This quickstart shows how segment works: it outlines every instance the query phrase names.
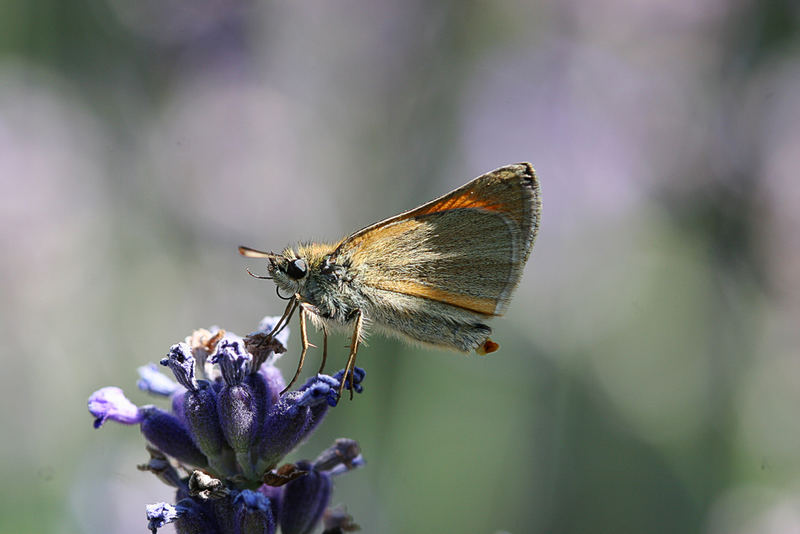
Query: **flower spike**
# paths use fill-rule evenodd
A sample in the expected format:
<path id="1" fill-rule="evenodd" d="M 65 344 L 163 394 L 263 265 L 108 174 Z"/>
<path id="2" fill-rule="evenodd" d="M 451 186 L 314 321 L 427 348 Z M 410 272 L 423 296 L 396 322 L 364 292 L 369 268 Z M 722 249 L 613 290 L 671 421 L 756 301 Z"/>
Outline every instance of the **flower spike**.
<path id="1" fill-rule="evenodd" d="M 356 441 L 341 439 L 311 462 L 303 461 L 278 467 L 279 462 L 314 431 L 331 406 L 335 406 L 342 383 L 360 393 L 365 372 L 357 367 L 346 381 L 342 370 L 334 376 L 320 374 L 309 379 L 301 388 L 281 395 L 286 383 L 279 369 L 272 365 L 278 354 L 285 351 L 289 328 L 282 328 L 274 338 L 268 335 L 275 325 L 276 318 L 265 318 L 254 335 L 261 336 L 261 344 L 252 346 L 239 336 L 216 328 L 195 331 L 185 342 L 173 345 L 161 363 L 172 370 L 176 382 L 160 373 L 153 364 L 139 368 L 139 388 L 156 395 L 170 397 L 171 411 L 151 405 L 139 407 L 127 399 L 119 387 L 102 388 L 90 396 L 88 406 L 97 428 L 109 419 L 127 425 L 139 425 L 152 457 L 138 469 L 151 472 L 176 491 L 176 504 L 158 503 L 147 507 L 148 528 L 153 532 L 172 522 L 177 534 L 274 534 L 280 523 L 283 534 L 307 534 L 317 530 L 330 500 L 333 476 L 364 464 Z M 355 526 L 347 515 L 324 524 L 343 531 Z"/>

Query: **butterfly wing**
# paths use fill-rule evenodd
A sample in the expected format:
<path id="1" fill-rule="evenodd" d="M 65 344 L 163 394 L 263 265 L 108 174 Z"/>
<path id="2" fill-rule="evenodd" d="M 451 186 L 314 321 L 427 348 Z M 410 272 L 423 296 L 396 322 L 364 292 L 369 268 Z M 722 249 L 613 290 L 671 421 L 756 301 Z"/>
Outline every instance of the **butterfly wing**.
<path id="1" fill-rule="evenodd" d="M 420 207 L 362 229 L 339 243 L 332 257 L 353 270 L 361 283 L 375 288 L 433 300 L 486 316 L 503 315 L 530 253 L 539 225 L 541 206 L 539 185 L 532 166 L 526 162 L 496 169 L 443 196 Z"/>

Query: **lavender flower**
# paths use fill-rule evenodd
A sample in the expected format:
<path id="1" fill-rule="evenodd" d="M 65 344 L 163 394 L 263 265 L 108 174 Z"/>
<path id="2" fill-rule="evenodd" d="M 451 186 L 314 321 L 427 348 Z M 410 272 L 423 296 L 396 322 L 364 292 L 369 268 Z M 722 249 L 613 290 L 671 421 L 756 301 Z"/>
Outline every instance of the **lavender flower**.
<path id="1" fill-rule="evenodd" d="M 306 534 L 311 532 L 323 516 L 332 491 L 332 476 L 346 471 L 362 464 L 359 447 L 355 441 L 339 439 L 332 447 L 321 454 L 313 464 L 307 461 L 301 461 L 296 464 L 297 468 L 309 472 L 306 476 L 297 479 L 287 485 L 282 498 L 282 505 L 279 516 L 283 534 Z"/>
<path id="2" fill-rule="evenodd" d="M 325 529 L 344 531 L 357 527 L 345 513 L 329 508 L 333 477 L 364 464 L 356 441 L 341 438 L 315 460 L 277 466 L 279 462 L 315 429 L 330 408 L 338 403 L 337 392 L 345 372 L 311 377 L 301 388 L 280 395 L 286 381 L 273 363 L 286 350 L 287 330 L 274 338 L 267 335 L 278 319 L 269 317 L 262 320 L 258 330 L 244 339 L 217 329 L 199 330 L 171 348 L 161 363 L 172 371 L 175 381 L 160 373 L 153 364 L 140 368 L 139 388 L 151 394 L 171 398 L 170 412 L 153 405 L 135 406 L 118 387 L 101 388 L 89 397 L 89 411 L 95 418 L 95 429 L 110 420 L 127 425 L 138 425 L 149 445 L 150 461 L 138 468 L 155 473 L 162 481 L 176 488 L 176 504 L 158 503 L 146 507 L 147 526 L 154 534 L 161 526 L 173 522 L 179 534 L 209 533 L 264 534 L 304 534 L 312 532 L 325 516 Z M 354 369 L 353 389 L 360 394 L 365 373 L 361 368 Z"/>

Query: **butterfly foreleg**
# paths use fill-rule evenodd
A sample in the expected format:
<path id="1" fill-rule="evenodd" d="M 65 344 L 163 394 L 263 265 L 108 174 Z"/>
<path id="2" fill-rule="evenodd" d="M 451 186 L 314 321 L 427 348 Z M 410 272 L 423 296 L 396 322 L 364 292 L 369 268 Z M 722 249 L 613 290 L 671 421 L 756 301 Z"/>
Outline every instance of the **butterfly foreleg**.
<path id="1" fill-rule="evenodd" d="M 322 327 L 323 333 L 323 350 L 322 361 L 319 369 L 318 374 L 322 374 L 324 369 L 327 357 L 328 337 L 328 332 L 327 328 L 324 324 Z"/>
<path id="2" fill-rule="evenodd" d="M 300 305 L 300 315 L 299 319 L 300 327 L 301 344 L 302 346 L 301 353 L 297 369 L 294 376 L 290 382 L 281 393 L 281 395 L 287 392 L 296 381 L 302 369 L 307 351 L 310 345 L 308 341 L 307 333 L 306 316 L 307 312 L 304 306 Z"/>
<path id="3" fill-rule="evenodd" d="M 352 401 L 354 394 L 354 383 L 353 372 L 359 345 L 362 334 L 363 324 L 363 314 L 360 310 L 356 310 L 355 324 L 351 340 L 349 357 L 346 365 L 344 374 L 341 381 L 338 393 L 340 399 L 344 388 L 345 381 L 349 379 L 350 395 Z"/>

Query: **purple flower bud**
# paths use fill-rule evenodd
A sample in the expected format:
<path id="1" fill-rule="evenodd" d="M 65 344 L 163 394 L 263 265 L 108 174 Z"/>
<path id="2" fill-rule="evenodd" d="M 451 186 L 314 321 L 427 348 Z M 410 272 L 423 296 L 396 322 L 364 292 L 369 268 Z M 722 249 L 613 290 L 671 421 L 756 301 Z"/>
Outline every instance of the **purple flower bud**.
<path id="1" fill-rule="evenodd" d="M 259 492 L 269 499 L 273 516 L 276 520 L 279 513 L 282 494 L 282 487 L 271 486 L 264 484 L 257 488 Z"/>
<path id="2" fill-rule="evenodd" d="M 352 372 L 353 376 L 353 388 L 356 393 L 361 393 L 363 390 L 363 386 L 360 385 L 364 379 L 366 375 L 366 371 L 363 369 L 355 366 Z M 332 377 L 338 381 L 341 381 L 344 375 L 344 370 L 340 370 Z M 346 377 L 345 389 L 350 389 L 350 377 Z"/>
<path id="3" fill-rule="evenodd" d="M 239 492 L 234 491 L 225 497 L 212 501 L 212 504 L 215 516 L 220 529 L 224 533 L 228 533 L 236 531 L 236 523 L 235 512 L 233 504 L 233 499 Z"/>
<path id="4" fill-rule="evenodd" d="M 239 343 L 222 346 L 227 342 L 223 340 L 219 345 L 223 347 L 213 356 L 222 371 L 222 375 L 225 383 L 219 391 L 217 399 L 217 413 L 225 439 L 236 454 L 236 459 L 246 478 L 255 478 L 250 449 L 258 426 L 258 422 L 263 416 L 258 413 L 259 403 L 248 383 L 243 383 L 248 362 L 247 353 L 243 352 Z"/>
<path id="5" fill-rule="evenodd" d="M 206 380 L 196 382 L 194 391 L 187 391 L 184 396 L 183 411 L 186 425 L 196 445 L 208 459 L 209 467 L 221 476 L 232 476 L 236 474 L 235 461 L 232 450 L 225 439 L 218 413 L 217 394 L 214 389 Z"/>
<path id="6" fill-rule="evenodd" d="M 259 372 L 264 378 L 267 386 L 268 404 L 270 407 L 278 401 L 281 392 L 286 387 L 286 383 L 280 369 L 272 365 L 269 364 L 260 366 Z"/>
<path id="7" fill-rule="evenodd" d="M 296 400 L 297 404 L 304 406 L 314 406 L 322 404 L 330 404 L 332 394 L 336 394 L 336 389 L 339 384 L 329 376 L 323 375 L 318 375 L 312 378 L 297 392 L 299 395 Z"/>
<path id="8" fill-rule="evenodd" d="M 271 401 L 272 393 L 267 382 L 262 373 L 251 373 L 246 376 L 244 380 L 244 384 L 249 387 L 255 403 L 255 409 L 257 416 L 256 424 L 260 428 L 263 423 L 265 417 L 268 410 L 273 403 Z"/>
<path id="9" fill-rule="evenodd" d="M 210 357 L 209 361 L 218 365 L 222 374 L 223 379 L 227 385 L 236 385 L 240 384 L 248 372 L 251 359 L 251 355 L 246 352 L 243 341 L 237 340 L 232 340 L 226 337 L 217 346 L 216 352 Z"/>
<path id="10" fill-rule="evenodd" d="M 245 489 L 234 498 L 235 522 L 236 530 L 236 534 L 274 534 L 276 529 L 276 524 L 269 499 L 261 493 Z"/>
<path id="11" fill-rule="evenodd" d="M 244 347 L 244 339 L 239 335 L 229 331 L 224 331 L 224 336 L 220 342 L 226 341 L 230 344 L 237 343 Z M 213 326 L 210 328 L 213 330 L 220 331 L 219 327 Z"/>
<path id="12" fill-rule="evenodd" d="M 191 499 L 183 499 L 175 505 L 162 502 L 146 506 L 146 516 L 148 520 L 148 527 L 153 534 L 160 528 L 170 523 L 174 523 L 175 529 L 179 534 L 215 534 L 220 532 L 207 507 Z"/>
<path id="13" fill-rule="evenodd" d="M 142 416 L 141 431 L 145 438 L 159 450 L 183 463 L 204 468 L 207 464 L 207 459 L 199 449 L 194 444 L 188 431 L 177 417 L 172 414 L 153 406 L 144 406 L 139 410 Z"/>
<path id="14" fill-rule="evenodd" d="M 142 415 L 138 407 L 125 397 L 123 391 L 117 387 L 105 387 L 93 393 L 88 400 L 88 407 L 89 411 L 95 418 L 94 427 L 98 428 L 103 425 L 106 420 L 110 419 L 119 423 L 129 425 L 140 423 L 142 420 Z"/>
<path id="15" fill-rule="evenodd" d="M 140 376 L 137 386 L 139 389 L 155 395 L 165 396 L 169 396 L 179 390 L 180 386 L 164 374 L 160 373 L 156 364 L 151 363 L 146 366 L 142 366 L 137 369 Z"/>
<path id="16" fill-rule="evenodd" d="M 172 395 L 171 403 L 172 413 L 176 415 L 181 422 L 186 426 L 186 419 L 185 421 L 184 411 L 185 395 L 187 392 L 187 390 L 181 386 L 179 390 Z"/>
<path id="17" fill-rule="evenodd" d="M 335 394 L 338 383 L 323 374 L 312 378 L 298 391 L 288 393 L 282 396 L 278 402 L 271 407 L 257 438 L 254 453 L 257 463 L 256 472 L 261 473 L 273 467 L 305 437 L 314 418 L 313 408 L 320 406 L 327 406 L 331 393 Z"/>
<path id="18" fill-rule="evenodd" d="M 319 378 L 325 380 L 332 385 L 333 389 L 329 392 L 327 404 L 322 404 L 312 407 L 312 419 L 307 432 L 313 432 L 320 423 L 326 414 L 329 406 L 334 408 L 338 403 L 338 392 L 341 378 L 344 374 L 344 370 L 340 370 L 332 377 L 325 375 L 318 375 Z M 353 372 L 354 386 L 355 391 L 360 393 L 364 390 L 361 384 L 365 377 L 366 373 L 362 368 L 355 367 Z M 345 385 L 345 389 L 350 390 L 349 379 Z"/>
<path id="19" fill-rule="evenodd" d="M 218 525 L 214 517 L 213 506 L 206 502 L 198 502 L 198 500 L 190 498 L 185 498 L 178 502 L 175 506 L 183 509 L 183 512 L 175 522 L 175 529 L 178 534 L 223 534 Z"/>
<path id="20" fill-rule="evenodd" d="M 256 412 L 256 403 L 249 387 L 245 385 L 225 385 L 219 393 L 217 406 L 218 416 L 225 439 L 235 452 L 240 465 L 249 479 L 253 474 L 250 458 L 250 447 L 257 429 L 256 422 L 258 418 Z"/>
<path id="21" fill-rule="evenodd" d="M 224 381 L 224 385 L 218 395 L 217 405 L 218 415 L 225 438 L 236 454 L 237 460 L 246 478 L 251 478 L 255 476 L 251 459 L 250 447 L 253 442 L 253 438 L 258 427 L 258 421 L 264 416 L 258 414 L 259 402 L 249 384 L 243 382 L 248 373 L 251 355 L 245 351 L 243 340 L 225 338 L 217 345 L 217 349 L 209 361 L 218 364 Z M 262 390 L 262 396 L 266 394 Z"/>
<path id="22" fill-rule="evenodd" d="M 154 534 L 160 528 L 175 521 L 187 511 L 183 506 L 175 506 L 165 502 L 151 504 L 146 506 L 146 516 L 148 520 L 148 527 Z"/>
<path id="23" fill-rule="evenodd" d="M 166 357 L 160 361 L 161 365 L 170 367 L 178 383 L 191 392 L 196 389 L 195 372 L 195 360 L 190 347 L 187 343 L 178 343 L 171 347 Z"/>
<path id="24" fill-rule="evenodd" d="M 330 500 L 332 488 L 332 481 L 328 473 L 315 470 L 308 461 L 297 462 L 297 468 L 310 471 L 307 475 L 290 482 L 284 486 L 279 520 L 282 534 L 310 534 L 319 522 Z"/>

